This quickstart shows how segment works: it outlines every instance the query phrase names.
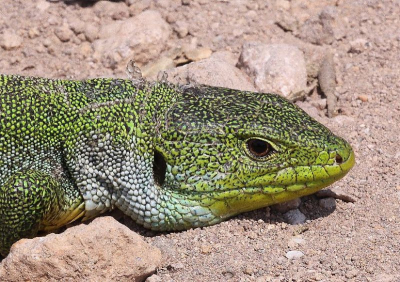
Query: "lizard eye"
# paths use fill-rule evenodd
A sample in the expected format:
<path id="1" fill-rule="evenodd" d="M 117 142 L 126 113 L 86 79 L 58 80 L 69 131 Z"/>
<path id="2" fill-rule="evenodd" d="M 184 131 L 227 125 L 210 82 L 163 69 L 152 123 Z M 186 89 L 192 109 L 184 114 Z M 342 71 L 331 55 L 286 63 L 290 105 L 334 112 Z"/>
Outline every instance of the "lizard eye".
<path id="1" fill-rule="evenodd" d="M 260 159 L 265 157 L 269 155 L 273 152 L 273 149 L 271 145 L 267 142 L 263 140 L 259 139 L 249 139 L 248 141 L 247 139 L 247 144 L 248 150 L 252 157 L 256 159 Z"/>

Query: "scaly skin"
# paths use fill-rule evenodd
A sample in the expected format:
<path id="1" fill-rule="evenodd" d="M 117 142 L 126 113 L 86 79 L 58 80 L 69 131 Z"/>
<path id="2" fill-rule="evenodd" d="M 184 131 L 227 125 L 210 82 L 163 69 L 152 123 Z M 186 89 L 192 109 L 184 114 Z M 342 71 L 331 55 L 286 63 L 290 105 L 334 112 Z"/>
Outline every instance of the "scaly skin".
<path id="1" fill-rule="evenodd" d="M 255 93 L 207 86 L 176 86 L 166 83 L 135 83 L 129 80 L 97 79 L 82 81 L 72 81 L 2 75 L 0 82 L 0 253 L 6 256 L 12 243 L 22 238 L 35 236 L 39 230 L 51 231 L 79 218 L 90 218 L 116 207 L 147 228 L 155 230 L 179 230 L 215 224 L 233 215 L 310 194 L 330 184 L 344 176 L 354 164 L 354 155 L 350 145 L 317 122 L 296 106 L 276 95 Z"/>

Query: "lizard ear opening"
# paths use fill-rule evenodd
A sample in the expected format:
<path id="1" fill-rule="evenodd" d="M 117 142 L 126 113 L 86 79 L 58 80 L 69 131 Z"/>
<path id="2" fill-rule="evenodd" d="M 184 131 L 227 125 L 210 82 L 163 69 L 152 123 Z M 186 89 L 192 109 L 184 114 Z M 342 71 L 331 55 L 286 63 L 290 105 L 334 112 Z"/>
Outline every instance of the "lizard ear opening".
<path id="1" fill-rule="evenodd" d="M 167 167 L 166 162 L 163 156 L 160 152 L 154 150 L 153 174 L 155 183 L 159 186 L 162 186 L 165 180 L 166 170 Z"/>

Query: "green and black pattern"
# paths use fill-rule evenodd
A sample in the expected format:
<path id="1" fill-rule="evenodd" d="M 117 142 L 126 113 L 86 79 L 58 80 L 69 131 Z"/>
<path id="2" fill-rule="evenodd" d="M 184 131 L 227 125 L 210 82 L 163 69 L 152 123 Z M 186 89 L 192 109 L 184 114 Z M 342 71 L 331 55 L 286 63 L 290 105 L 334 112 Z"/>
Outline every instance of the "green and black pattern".
<path id="1" fill-rule="evenodd" d="M 354 154 L 348 143 L 335 135 L 296 106 L 276 95 L 256 93 L 206 86 L 177 86 L 166 83 L 152 83 L 113 79 L 95 79 L 83 81 L 71 81 L 3 75 L 0 80 L 0 254 L 7 254 L 11 245 L 20 238 L 35 236 L 39 230 L 51 231 L 79 218 L 90 218 L 116 207 L 147 228 L 155 230 L 179 230 L 215 224 L 233 215 L 313 193 L 343 177 L 354 165 Z"/>

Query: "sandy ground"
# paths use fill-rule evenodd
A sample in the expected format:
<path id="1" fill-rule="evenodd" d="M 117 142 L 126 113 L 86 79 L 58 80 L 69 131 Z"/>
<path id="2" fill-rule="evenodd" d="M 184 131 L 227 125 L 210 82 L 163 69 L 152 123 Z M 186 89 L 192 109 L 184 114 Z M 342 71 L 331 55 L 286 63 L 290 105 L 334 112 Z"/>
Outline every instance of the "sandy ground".
<path id="1" fill-rule="evenodd" d="M 146 241 L 160 248 L 165 256 L 165 264 L 153 278 L 162 281 L 400 281 L 400 150 L 398 145 L 400 138 L 400 2 L 395 0 L 377 1 L 372 0 L 334 1 L 288 1 L 282 0 L 268 1 L 212 0 L 178 1 L 174 0 L 110 2 L 105 5 L 87 3 L 10 0 L 2 0 L 0 7 L 0 33 L 3 37 L 0 50 L 0 73 L 79 79 L 110 76 L 126 78 L 124 71 L 126 63 L 122 58 L 102 58 L 94 47 L 99 25 L 129 18 L 149 9 L 158 11 L 170 26 L 171 32 L 156 54 L 142 50 L 142 63 L 155 61 L 159 55 L 186 44 L 209 48 L 213 51 L 228 51 L 237 56 L 244 42 L 255 40 L 266 43 L 286 43 L 298 46 L 306 55 L 306 60 L 312 61 L 313 50 L 332 50 L 335 56 L 340 115 L 329 120 L 321 110 L 317 119 L 352 144 L 356 153 L 357 165 L 345 178 L 333 185 L 357 200 L 353 203 L 337 200 L 335 209 L 328 212 L 320 207 L 318 199 L 311 197 L 303 199 L 300 209 L 309 219 L 303 224 L 291 225 L 286 223 L 282 213 L 269 208 L 243 214 L 216 226 L 168 234 L 157 234 L 145 231 L 123 218 L 121 220 L 145 237 Z M 297 259 L 287 259 L 287 251 L 301 251 L 304 255 Z M 323 24 L 316 28 L 316 23 L 332 19 L 328 27 Z M 4 41 L 4 33 L 10 41 Z"/>

